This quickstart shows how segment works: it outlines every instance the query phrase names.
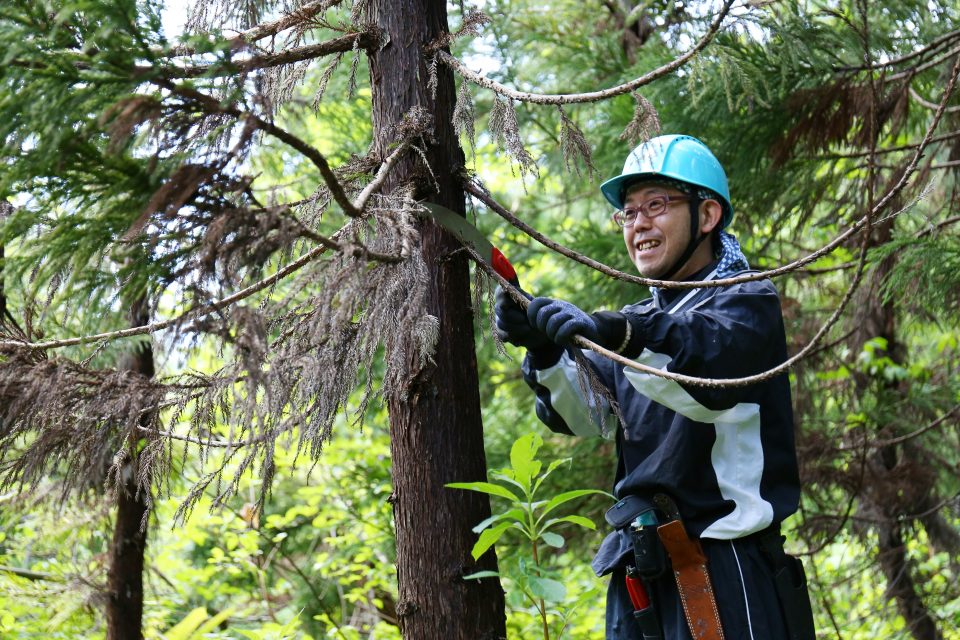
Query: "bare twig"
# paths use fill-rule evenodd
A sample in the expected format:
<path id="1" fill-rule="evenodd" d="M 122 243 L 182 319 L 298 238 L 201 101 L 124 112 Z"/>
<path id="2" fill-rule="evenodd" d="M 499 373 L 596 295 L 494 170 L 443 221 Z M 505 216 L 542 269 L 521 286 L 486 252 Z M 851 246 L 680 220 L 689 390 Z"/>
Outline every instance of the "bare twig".
<path id="1" fill-rule="evenodd" d="M 912 86 L 908 88 L 910 95 L 916 103 L 925 108 L 932 110 L 936 110 L 938 106 L 937 104 L 929 101 L 918 94 Z M 946 108 L 946 113 L 953 113 L 960 112 L 960 106 L 952 106 Z"/>
<path id="2" fill-rule="evenodd" d="M 352 206 L 359 212 L 363 212 L 369 199 L 382 185 L 386 179 L 390 171 L 402 155 L 410 146 L 411 140 L 408 139 L 401 142 L 397 148 L 392 152 L 382 164 L 373 180 L 365 187 L 354 201 Z"/>
<path id="3" fill-rule="evenodd" d="M 191 88 L 176 84 L 167 79 L 155 79 L 155 83 L 181 97 L 197 103 L 210 113 L 222 113 L 246 120 L 257 128 L 280 140 L 298 151 L 310 160 L 319 170 L 332 196 L 346 214 L 352 217 L 360 216 L 360 211 L 353 206 L 325 157 L 318 149 L 288 131 L 249 112 L 243 111 L 231 105 L 227 105 L 213 97 Z"/>
<path id="4" fill-rule="evenodd" d="M 949 226 L 960 222 L 960 216 L 955 216 L 937 223 L 934 227 L 929 227 L 917 232 L 916 237 L 919 238 L 941 230 Z"/>
<path id="5" fill-rule="evenodd" d="M 36 571 L 3 565 L 0 565 L 0 572 L 14 575 L 34 581 L 62 581 L 59 577 L 50 573 Z"/>
<path id="6" fill-rule="evenodd" d="M 871 151 L 861 151 L 863 152 L 841 153 L 834 153 L 817 156 L 815 159 L 822 160 L 827 160 L 845 158 L 859 158 L 871 155 Z M 908 151 L 917 147 L 919 143 L 900 145 L 900 146 L 884 148 L 878 148 L 874 153 L 881 154 L 894 153 L 904 151 Z M 952 131 L 947 133 L 931 137 L 929 143 L 934 143 L 949 140 L 960 137 L 960 131 Z"/>
<path id="7" fill-rule="evenodd" d="M 882 63 L 877 63 L 873 62 L 869 65 L 865 66 L 846 66 L 833 68 L 836 71 L 846 73 L 853 71 L 862 71 L 879 67 L 884 67 L 891 68 L 902 64 L 914 58 L 926 55 L 934 52 L 954 40 L 960 39 L 960 30 L 953 31 L 933 40 L 925 46 L 910 53 L 904 55 L 900 57 L 888 60 Z"/>
<path id="8" fill-rule="evenodd" d="M 895 82 L 910 77 L 934 67 L 954 56 L 960 53 L 960 47 L 955 47 L 926 63 L 905 71 L 888 76 L 882 79 L 886 83 Z"/>

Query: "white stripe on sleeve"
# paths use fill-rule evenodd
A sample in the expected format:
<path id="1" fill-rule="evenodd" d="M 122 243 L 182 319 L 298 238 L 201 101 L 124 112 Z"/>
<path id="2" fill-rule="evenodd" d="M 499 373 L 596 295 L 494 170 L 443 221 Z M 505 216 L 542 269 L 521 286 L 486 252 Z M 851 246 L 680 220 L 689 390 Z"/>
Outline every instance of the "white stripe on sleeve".
<path id="1" fill-rule="evenodd" d="M 565 352 L 558 363 L 552 367 L 536 372 L 537 382 L 551 391 L 550 400 L 552 408 L 564 421 L 575 435 L 589 437 L 601 436 L 608 439 L 613 438 L 617 424 L 617 420 L 606 399 L 598 396 L 588 389 L 589 400 L 585 396 L 579 377 L 578 366 Z"/>

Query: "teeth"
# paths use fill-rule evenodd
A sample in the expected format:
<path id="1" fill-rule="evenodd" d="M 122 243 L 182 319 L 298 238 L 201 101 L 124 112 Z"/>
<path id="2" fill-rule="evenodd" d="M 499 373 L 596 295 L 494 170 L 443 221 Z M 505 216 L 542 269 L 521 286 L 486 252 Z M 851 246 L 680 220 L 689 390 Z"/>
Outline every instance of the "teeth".
<path id="1" fill-rule="evenodd" d="M 638 251 L 644 251 L 650 249 L 659 245 L 659 241 L 655 240 L 649 240 L 637 244 L 636 247 Z"/>

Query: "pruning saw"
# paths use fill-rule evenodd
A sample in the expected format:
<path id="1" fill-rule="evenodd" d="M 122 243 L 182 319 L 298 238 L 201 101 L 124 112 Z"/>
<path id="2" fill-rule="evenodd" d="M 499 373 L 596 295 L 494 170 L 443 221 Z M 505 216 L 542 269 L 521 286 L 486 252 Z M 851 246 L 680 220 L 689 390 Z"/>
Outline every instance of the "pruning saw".
<path id="1" fill-rule="evenodd" d="M 519 282 L 515 269 L 502 252 L 489 241 L 485 235 L 463 216 L 439 204 L 428 202 L 421 203 L 425 210 L 418 212 L 423 216 L 432 220 L 449 232 L 456 236 L 461 242 L 474 250 L 482 260 L 492 267 L 494 271 L 517 288 L 519 288 Z"/>

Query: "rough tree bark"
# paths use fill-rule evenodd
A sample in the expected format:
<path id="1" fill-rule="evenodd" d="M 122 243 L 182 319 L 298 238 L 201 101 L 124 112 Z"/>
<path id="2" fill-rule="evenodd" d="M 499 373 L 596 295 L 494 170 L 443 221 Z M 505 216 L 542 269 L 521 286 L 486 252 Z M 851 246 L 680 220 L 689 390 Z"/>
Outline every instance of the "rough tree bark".
<path id="1" fill-rule="evenodd" d="M 144 520 L 148 512 L 146 498 L 138 488 L 135 450 L 124 466 L 117 488 L 117 507 L 114 531 L 109 553 L 108 589 L 106 609 L 107 629 L 107 640 L 142 640 L 143 588 L 144 557 L 147 543 L 147 524 Z M 142 342 L 126 357 L 124 369 L 149 377 L 154 375 L 154 361 L 152 348 L 149 342 Z M 134 303 L 131 310 L 132 326 L 142 326 L 150 322 L 146 300 L 141 298 Z M 136 448 L 136 441 L 129 446 Z"/>
<path id="2" fill-rule="evenodd" d="M 470 528 L 490 514 L 489 500 L 482 494 L 446 489 L 448 482 L 484 480 L 486 475 L 467 259 L 455 240 L 431 223 L 423 222 L 421 252 L 431 273 L 427 312 L 439 319 L 439 341 L 431 363 L 421 368 L 419 355 L 411 340 L 407 352 L 407 385 L 403 393 L 389 401 L 399 593 L 397 612 L 402 633 L 406 639 L 489 640 L 505 637 L 504 594 L 497 579 L 463 581 L 462 576 L 481 569 L 496 569 L 496 557 L 489 552 L 475 565 L 469 553 L 476 539 Z M 464 155 L 451 123 L 456 91 L 451 71 L 439 64 L 435 99 L 431 96 L 423 46 L 448 32 L 445 0 L 373 0 L 369 6 L 369 19 L 383 31 L 389 43 L 370 57 L 375 144 L 382 155 L 393 138 L 392 129 L 413 106 L 420 106 L 434 116 L 434 131 L 425 151 L 438 187 L 437 191 L 415 153 L 396 168 L 386 191 L 404 184 L 415 184 L 419 194 L 462 214 L 465 210 L 465 196 L 457 173 L 464 165 Z"/>

